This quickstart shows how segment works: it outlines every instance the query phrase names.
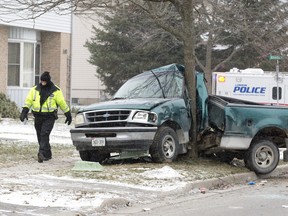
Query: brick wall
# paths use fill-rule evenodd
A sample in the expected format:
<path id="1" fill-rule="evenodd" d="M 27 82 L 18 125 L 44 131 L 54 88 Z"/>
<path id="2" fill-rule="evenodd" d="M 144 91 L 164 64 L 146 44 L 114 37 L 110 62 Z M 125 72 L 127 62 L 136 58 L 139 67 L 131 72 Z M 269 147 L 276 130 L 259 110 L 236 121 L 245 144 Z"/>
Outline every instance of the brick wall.
<path id="1" fill-rule="evenodd" d="M 0 41 L 0 51 L 1 49 L 0 56 L 0 92 L 2 93 L 6 93 L 7 83 L 7 74 L 8 68 L 7 70 L 8 62 L 8 27 L 0 25 L 0 36 L 1 34 Z"/>
<path id="2" fill-rule="evenodd" d="M 67 102 L 70 103 L 70 77 L 71 79 L 70 70 L 70 56 L 71 58 L 70 34 L 66 33 L 61 33 L 61 66 L 61 71 L 63 71 L 63 73 L 60 74 L 60 83 L 64 95 Z"/>
<path id="3" fill-rule="evenodd" d="M 69 70 L 69 62 L 68 60 L 70 56 L 70 34 L 65 33 L 51 32 L 42 32 L 41 35 L 42 48 L 41 59 L 41 68 L 42 72 L 45 71 L 49 71 L 51 75 L 53 82 L 60 87 L 67 102 L 69 102 L 70 93 Z"/>

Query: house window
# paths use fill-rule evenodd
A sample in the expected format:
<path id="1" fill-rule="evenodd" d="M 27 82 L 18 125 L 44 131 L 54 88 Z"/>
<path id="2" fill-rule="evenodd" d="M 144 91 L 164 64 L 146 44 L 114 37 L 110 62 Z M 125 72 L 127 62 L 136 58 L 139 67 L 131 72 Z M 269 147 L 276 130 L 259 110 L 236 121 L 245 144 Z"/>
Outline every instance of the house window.
<path id="1" fill-rule="evenodd" d="M 72 98 L 72 104 L 79 104 L 79 98 Z"/>
<path id="2" fill-rule="evenodd" d="M 34 83 L 34 44 L 32 43 L 24 43 L 23 56 L 23 87 L 32 87 Z"/>
<path id="3" fill-rule="evenodd" d="M 8 86 L 31 87 L 39 82 L 40 70 L 40 46 L 38 43 L 20 42 L 9 42 L 8 45 Z"/>
<path id="4" fill-rule="evenodd" d="M 19 86 L 20 84 L 20 43 L 9 43 L 8 46 L 8 86 Z"/>
<path id="5" fill-rule="evenodd" d="M 35 56 L 35 75 L 34 84 L 37 85 L 39 83 L 40 79 L 40 44 L 38 44 L 36 45 Z"/>

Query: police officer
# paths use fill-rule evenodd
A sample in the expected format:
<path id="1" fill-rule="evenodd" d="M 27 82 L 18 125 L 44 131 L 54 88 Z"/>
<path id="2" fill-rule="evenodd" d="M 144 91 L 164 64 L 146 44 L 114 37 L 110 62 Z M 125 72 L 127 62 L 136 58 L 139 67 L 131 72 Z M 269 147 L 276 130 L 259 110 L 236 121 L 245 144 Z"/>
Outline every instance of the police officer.
<path id="1" fill-rule="evenodd" d="M 66 103 L 63 95 L 61 89 L 52 82 L 50 74 L 47 70 L 41 75 L 39 84 L 31 88 L 26 98 L 20 117 L 20 119 L 22 122 L 26 119 L 28 119 L 28 113 L 31 107 L 32 112 L 34 116 L 34 126 L 36 130 L 39 145 L 38 158 L 38 162 L 41 163 L 52 158 L 51 147 L 49 141 L 49 137 L 54 125 L 55 121 L 58 117 L 57 116 L 57 108 L 59 107 L 64 113 L 66 117 L 65 123 L 71 124 L 72 120 L 72 116 L 69 107 Z"/>

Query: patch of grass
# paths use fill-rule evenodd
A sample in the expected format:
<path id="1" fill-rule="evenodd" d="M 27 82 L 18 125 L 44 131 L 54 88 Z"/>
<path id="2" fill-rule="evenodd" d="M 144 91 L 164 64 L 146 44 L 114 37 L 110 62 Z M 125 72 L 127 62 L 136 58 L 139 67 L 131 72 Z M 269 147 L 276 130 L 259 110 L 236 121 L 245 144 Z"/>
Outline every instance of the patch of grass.
<path id="1" fill-rule="evenodd" d="M 71 157 L 73 155 L 75 148 L 74 146 L 64 145 L 55 145 L 54 147 L 54 145 L 50 148 L 52 149 L 53 157 L 54 158 L 60 158 Z"/>
<path id="2" fill-rule="evenodd" d="M 36 158 L 38 151 L 39 146 L 36 143 L 27 145 L 14 143 L 10 144 L 2 143 L 5 141 L 1 140 L 3 141 L 0 141 L 0 164 L 8 166 L 10 166 L 16 163 L 25 163 L 25 161 L 28 161 L 32 159 L 30 158 Z M 53 158 L 60 158 L 65 156 L 66 155 L 70 157 L 73 154 L 74 148 L 73 148 L 69 146 L 61 145 L 57 145 L 51 147 Z"/>
<path id="3" fill-rule="evenodd" d="M 247 172 L 249 171 L 246 167 L 245 169 L 244 163 L 240 164 L 239 162 L 237 166 L 230 164 L 211 159 L 201 158 L 196 159 L 198 160 L 193 160 L 193 162 L 184 162 L 174 163 L 176 164 L 171 166 L 171 167 L 177 170 L 178 169 L 184 169 L 184 172 L 188 179 L 193 180 L 202 180 L 206 179 L 217 178 L 234 174 Z"/>
<path id="4" fill-rule="evenodd" d="M 119 163 L 115 162 L 112 164 L 104 164 L 104 172 L 86 172 L 72 171 L 68 174 L 77 178 L 82 178 L 95 179 L 107 181 L 114 181 L 131 184 L 145 185 L 149 182 L 155 184 L 163 181 L 169 183 L 173 182 L 173 179 L 164 179 L 158 180 L 157 178 L 153 179 L 142 174 L 146 171 L 150 170 L 156 170 L 160 169 L 165 166 L 169 166 L 183 176 L 183 181 L 190 182 L 188 181 L 202 180 L 214 178 L 218 178 L 230 175 L 237 173 L 241 173 L 248 172 L 244 165 L 236 166 L 231 165 L 217 161 L 208 159 L 200 158 L 196 160 L 185 160 L 177 161 L 173 163 L 159 164 L 161 163 L 146 163 L 140 160 L 134 160 L 131 164 L 131 160 L 119 160 Z"/>
<path id="5" fill-rule="evenodd" d="M 23 162 L 30 159 L 32 155 L 38 154 L 37 153 L 38 149 L 39 148 L 34 145 L 20 145 L 22 146 L 14 145 L 0 144 L 0 160 L 1 164 L 5 164 L 21 162 L 23 161 Z"/>

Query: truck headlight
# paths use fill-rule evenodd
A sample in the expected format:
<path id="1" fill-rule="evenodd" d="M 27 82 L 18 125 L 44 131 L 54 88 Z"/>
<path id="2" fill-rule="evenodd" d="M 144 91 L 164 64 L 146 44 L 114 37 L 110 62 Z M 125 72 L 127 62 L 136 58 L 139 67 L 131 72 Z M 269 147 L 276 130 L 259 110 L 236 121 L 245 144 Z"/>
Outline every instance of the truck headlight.
<path id="1" fill-rule="evenodd" d="M 133 116 L 133 120 L 143 122 L 151 122 L 155 123 L 157 120 L 157 114 L 153 113 L 145 112 L 138 112 Z"/>
<path id="2" fill-rule="evenodd" d="M 81 112 L 80 114 L 77 114 L 75 118 L 75 125 L 85 124 L 83 123 L 85 123 L 84 116 Z"/>

